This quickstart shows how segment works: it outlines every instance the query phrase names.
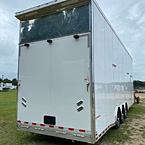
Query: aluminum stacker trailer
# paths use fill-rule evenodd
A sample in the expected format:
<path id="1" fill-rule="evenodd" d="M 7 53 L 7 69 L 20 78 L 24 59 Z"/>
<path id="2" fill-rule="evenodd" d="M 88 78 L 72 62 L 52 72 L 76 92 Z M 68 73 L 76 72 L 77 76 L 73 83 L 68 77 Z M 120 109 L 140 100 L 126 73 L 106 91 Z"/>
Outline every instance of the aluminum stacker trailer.
<path id="1" fill-rule="evenodd" d="M 95 0 L 54 0 L 45 4 L 16 13 L 16 17 L 20 20 L 19 60 L 18 75 L 18 95 L 17 118 L 17 126 L 18 130 L 28 131 L 28 132 L 58 137 L 78 141 L 85 142 L 93 144 L 99 140 L 110 128 L 115 126 L 117 129 L 127 116 L 127 112 L 134 102 L 133 91 L 133 79 L 132 58 L 106 18 Z"/>

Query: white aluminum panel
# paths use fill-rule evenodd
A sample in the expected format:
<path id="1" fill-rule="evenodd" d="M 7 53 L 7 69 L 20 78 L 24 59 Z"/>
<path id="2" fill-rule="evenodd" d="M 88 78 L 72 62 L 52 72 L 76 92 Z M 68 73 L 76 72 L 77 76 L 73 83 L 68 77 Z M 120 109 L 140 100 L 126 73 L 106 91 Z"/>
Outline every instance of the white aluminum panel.
<path id="1" fill-rule="evenodd" d="M 127 88 L 127 62 L 128 54 L 125 52 L 124 51 L 125 55 L 124 53 L 125 65 L 125 74 L 124 72 L 125 78 L 125 92 L 126 102 L 128 102 Z"/>
<path id="2" fill-rule="evenodd" d="M 130 96 L 131 102 L 130 107 L 132 105 L 134 101 L 133 92 L 133 79 L 132 75 L 133 77 L 132 70 L 132 61 L 133 60 L 129 59 L 129 67 L 130 75 L 129 73 L 130 81 Z"/>
<path id="3" fill-rule="evenodd" d="M 115 107 L 118 107 L 119 103 L 120 104 L 119 100 L 120 98 L 120 94 L 119 96 L 120 92 L 120 85 L 119 87 L 120 82 L 119 67 L 119 58 L 118 60 L 119 56 L 119 42 L 115 34 L 113 34 L 113 64 L 114 64 L 117 66 L 113 68 L 114 83 L 114 100 L 115 98 L 114 103 Z"/>
<path id="4" fill-rule="evenodd" d="M 95 110 L 96 114 L 96 117 L 100 115 L 100 117 L 96 119 L 96 130 L 98 134 L 102 132 L 107 126 L 116 121 L 115 119 L 116 113 L 118 107 L 121 107 L 121 111 L 122 109 L 122 105 L 126 102 L 129 95 L 129 94 L 125 92 L 130 92 L 128 84 L 129 83 L 125 74 L 129 64 L 126 66 L 126 61 L 131 60 L 131 58 L 118 37 L 104 16 L 101 11 L 97 4 L 93 3 L 93 43 L 94 55 L 93 53 L 94 59 L 94 64 L 95 86 L 95 102 L 96 106 Z M 113 67 L 112 65 L 113 64 L 117 67 Z M 127 102 L 131 102 L 131 99 L 130 101 Z"/>
<path id="5" fill-rule="evenodd" d="M 134 92 L 133 79 L 133 60 L 131 58 L 131 77 L 132 81 L 131 85 L 132 89 L 131 95 L 132 99 L 132 104 L 134 104 L 134 97 L 133 90 Z"/>
<path id="6" fill-rule="evenodd" d="M 108 125 L 115 121 L 114 114 L 114 96 L 113 81 L 114 81 L 113 76 L 113 65 L 112 67 L 113 61 L 113 32 L 107 22 L 105 22 L 105 73 L 106 73 L 105 75 L 106 85 L 105 89 L 106 93 L 106 111 L 107 121 Z"/>
<path id="7" fill-rule="evenodd" d="M 43 116 L 48 113 L 49 108 L 48 104 L 50 98 L 46 97 L 50 95 L 50 50 L 48 43 L 45 41 L 41 41 L 41 42 L 30 43 L 30 47 L 21 46 L 20 48 L 19 67 L 19 74 L 20 86 L 18 90 L 18 108 L 17 119 L 23 121 L 27 121 L 31 122 L 42 123 L 43 121 Z M 26 100 L 26 103 L 27 107 L 22 106 L 23 99 L 22 101 L 23 96 Z"/>
<path id="8" fill-rule="evenodd" d="M 123 63 L 122 61 L 123 65 L 123 79 L 124 91 L 123 90 L 124 98 L 124 102 L 127 102 L 126 89 L 126 80 L 125 82 L 126 74 L 126 55 L 125 57 L 126 51 L 123 47 L 122 45 L 123 55 L 122 54 L 123 59 Z"/>
<path id="9" fill-rule="evenodd" d="M 124 66 L 123 61 L 123 51 L 122 44 L 120 44 L 120 85 L 121 91 L 120 104 L 123 104 L 124 100 L 124 90 L 123 77 L 123 64 Z"/>
<path id="10" fill-rule="evenodd" d="M 90 79 L 89 78 L 89 55 L 88 40 L 88 36 L 85 36 L 81 37 L 77 40 L 74 39 L 73 36 L 68 36 L 70 37 L 65 37 L 57 39 L 54 40 L 54 42 L 51 47 L 51 86 L 50 84 L 51 90 L 51 94 L 49 98 L 50 100 L 49 105 L 50 111 L 49 115 L 56 116 L 57 122 L 56 126 L 64 126 L 83 129 L 87 130 L 91 130 L 90 117 L 91 117 L 90 112 L 90 103 L 89 90 L 87 93 L 87 82 L 83 80 L 86 78 Z M 76 112 L 78 107 L 76 103 L 81 100 L 83 100 L 83 104 L 84 110 L 80 112 Z"/>
<path id="11" fill-rule="evenodd" d="M 128 62 L 129 58 L 127 53 L 126 56 L 126 73 L 125 71 L 126 79 L 126 90 L 127 102 L 129 102 L 129 98 L 128 91 L 129 93 L 128 86 L 129 77 L 127 73 L 129 72 L 128 69 Z"/>
<path id="12" fill-rule="evenodd" d="M 130 107 L 132 103 L 131 102 L 131 91 L 130 93 L 131 89 L 130 84 L 131 81 L 130 78 L 131 80 L 130 75 L 130 58 L 128 56 L 127 64 L 128 66 L 127 71 L 128 75 L 127 73 L 128 86 L 128 99 L 129 105 Z"/>
<path id="13" fill-rule="evenodd" d="M 105 87 L 105 52 L 104 47 L 105 47 L 104 43 L 105 41 L 104 37 L 105 29 L 105 21 L 104 19 L 95 5 L 93 5 L 93 14 L 94 12 L 93 19 L 93 43 L 94 55 L 93 53 L 94 61 L 94 68 L 95 86 L 95 100 L 96 108 L 95 106 L 96 120 L 96 130 L 98 134 L 102 132 L 107 125 L 106 120 L 106 104 Z M 99 116 L 101 117 L 98 117 Z"/>
<path id="14" fill-rule="evenodd" d="M 121 100 L 121 82 L 120 84 L 121 80 L 121 55 L 120 44 L 118 41 L 118 55 L 119 53 L 118 58 L 118 77 L 119 75 L 118 80 L 118 106 L 120 106 Z"/>
<path id="15" fill-rule="evenodd" d="M 52 44 L 47 43 L 47 41 L 42 41 L 31 43 L 29 47 L 23 47 L 22 45 L 20 55 L 19 80 L 21 80 L 19 89 L 18 94 L 18 113 L 17 120 L 32 122 L 42 124 L 44 123 L 44 116 L 56 116 L 56 126 L 71 127 L 77 129 L 82 129 L 91 131 L 90 114 L 90 94 L 89 87 L 87 93 L 87 81 L 83 80 L 86 78 L 90 79 L 89 76 L 89 53 L 88 42 L 89 44 L 88 34 L 83 35 L 77 41 L 71 36 L 63 37 L 54 39 Z M 76 103 L 81 100 L 83 100 L 83 105 L 84 109 L 80 112 L 76 111 L 78 107 Z M 22 103 L 23 102 L 22 97 L 26 98 L 26 107 L 23 106 Z"/>

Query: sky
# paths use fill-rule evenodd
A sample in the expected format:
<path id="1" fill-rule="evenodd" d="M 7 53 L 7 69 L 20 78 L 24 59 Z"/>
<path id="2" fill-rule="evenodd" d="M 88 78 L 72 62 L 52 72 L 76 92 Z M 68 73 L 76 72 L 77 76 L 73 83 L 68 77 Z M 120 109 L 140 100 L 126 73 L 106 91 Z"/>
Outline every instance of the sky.
<path id="1" fill-rule="evenodd" d="M 111 24 L 118 35 L 122 41 L 133 58 L 133 60 L 134 80 L 138 80 L 145 81 L 145 0 L 96 0 Z M 4 74 L 4 78 L 8 78 L 10 79 L 17 78 L 18 62 L 18 51 L 19 31 L 19 22 L 15 17 L 15 12 L 19 12 L 19 11 L 39 5 L 51 1 L 49 0 L 13 0 L 0 0 L 0 79 Z"/>

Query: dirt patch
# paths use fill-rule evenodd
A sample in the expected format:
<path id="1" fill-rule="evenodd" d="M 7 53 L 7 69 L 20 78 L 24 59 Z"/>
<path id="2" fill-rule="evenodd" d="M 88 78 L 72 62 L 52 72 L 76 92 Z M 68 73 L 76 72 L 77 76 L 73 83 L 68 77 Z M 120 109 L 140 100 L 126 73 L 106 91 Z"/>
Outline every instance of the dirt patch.
<path id="1" fill-rule="evenodd" d="M 140 104 L 139 105 L 143 107 L 145 107 L 145 93 L 136 93 L 136 97 L 140 97 Z"/>
<path id="2" fill-rule="evenodd" d="M 125 143 L 114 142 L 114 144 L 119 145 L 144 145 L 145 143 L 145 114 L 141 115 L 142 114 L 139 114 L 135 117 L 137 118 L 131 118 L 127 121 L 128 123 L 127 122 L 128 127 L 125 130 L 124 135 L 129 135 L 130 139 L 124 142 Z M 137 97 L 138 95 L 141 99 L 139 104 L 136 104 L 143 107 L 145 107 L 145 94 L 137 94 Z M 129 130 L 129 134 L 128 132 Z"/>
<path id="3" fill-rule="evenodd" d="M 8 123 L 5 122 L 0 125 L 1 130 L 0 128 L 0 134 L 5 134 L 6 132 L 4 128 L 6 127 Z"/>
<path id="4" fill-rule="evenodd" d="M 145 107 L 145 104 L 140 104 L 140 106 Z"/>
<path id="5" fill-rule="evenodd" d="M 130 123 L 129 124 L 129 130 L 132 130 L 130 137 L 131 138 L 131 142 L 126 142 L 126 143 L 134 145 L 143 145 L 145 142 L 145 114 L 143 115 L 139 115 L 135 118 L 137 119 L 131 119 Z M 145 107 L 145 94 L 137 94 L 135 95 L 140 97 L 140 99 L 141 99 L 139 104 L 137 104 L 143 107 Z"/>
<path id="6" fill-rule="evenodd" d="M 0 129 L 0 134 L 5 134 L 6 132 L 7 131 L 1 130 Z"/>
<path id="7" fill-rule="evenodd" d="M 137 93 L 135 94 L 137 98 L 138 96 L 142 99 L 145 99 L 145 93 Z"/>
<path id="8" fill-rule="evenodd" d="M 140 145 L 145 143 L 145 135 L 144 137 L 145 133 L 145 115 L 139 115 L 139 117 L 135 119 L 132 119 L 129 124 L 129 128 L 127 129 L 132 130 L 131 135 L 130 134 L 131 141 L 126 142 L 125 145 L 131 144 L 134 145 Z"/>
<path id="9" fill-rule="evenodd" d="M 3 123 L 2 123 L 1 127 L 5 127 L 9 124 L 5 122 Z"/>

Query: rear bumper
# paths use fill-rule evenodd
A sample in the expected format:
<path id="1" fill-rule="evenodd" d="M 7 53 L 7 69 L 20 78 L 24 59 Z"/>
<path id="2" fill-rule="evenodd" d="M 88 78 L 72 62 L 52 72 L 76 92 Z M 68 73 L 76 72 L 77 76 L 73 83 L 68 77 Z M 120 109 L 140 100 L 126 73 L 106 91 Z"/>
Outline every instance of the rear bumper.
<path id="1" fill-rule="evenodd" d="M 17 129 L 20 130 L 29 132 L 39 134 L 51 136 L 63 138 L 72 140 L 77 141 L 85 142 L 88 143 L 92 144 L 91 139 L 91 134 L 87 132 L 83 133 L 83 132 L 81 133 L 73 131 L 64 130 L 60 130 L 55 128 L 51 128 L 40 126 L 35 126 L 27 124 L 19 123 L 17 123 Z"/>

